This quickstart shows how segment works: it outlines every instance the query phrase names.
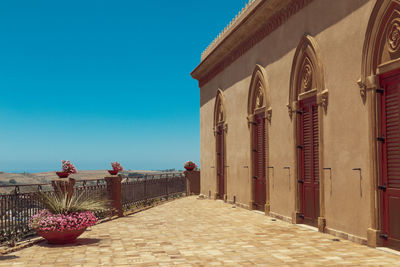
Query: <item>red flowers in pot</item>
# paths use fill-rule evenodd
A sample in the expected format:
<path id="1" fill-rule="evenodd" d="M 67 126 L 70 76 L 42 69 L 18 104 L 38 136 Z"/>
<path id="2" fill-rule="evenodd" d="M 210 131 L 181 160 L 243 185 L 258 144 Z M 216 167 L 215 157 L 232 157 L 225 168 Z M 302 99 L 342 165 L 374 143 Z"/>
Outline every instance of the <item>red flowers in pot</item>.
<path id="1" fill-rule="evenodd" d="M 184 164 L 184 168 L 188 171 L 192 171 L 197 168 L 197 166 L 194 162 L 190 161 L 188 161 Z"/>
<path id="2" fill-rule="evenodd" d="M 74 165 L 68 160 L 69 161 L 62 160 L 62 171 L 60 172 L 56 172 L 56 173 L 59 177 L 60 178 L 67 178 L 70 174 L 74 174 L 78 172 L 77 171 Z"/>
<path id="3" fill-rule="evenodd" d="M 108 170 L 108 171 L 111 175 L 115 175 L 119 173 L 117 172 L 123 171 L 123 168 L 120 163 L 116 162 L 112 162 L 111 165 L 113 169 L 114 170 Z"/>

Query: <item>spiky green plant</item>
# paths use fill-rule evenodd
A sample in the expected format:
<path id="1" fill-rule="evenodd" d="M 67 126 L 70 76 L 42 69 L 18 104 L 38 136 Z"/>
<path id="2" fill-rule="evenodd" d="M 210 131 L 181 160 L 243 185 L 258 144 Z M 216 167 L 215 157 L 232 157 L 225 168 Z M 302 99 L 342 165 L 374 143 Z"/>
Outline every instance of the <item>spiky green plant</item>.
<path id="1" fill-rule="evenodd" d="M 110 208 L 110 201 L 104 198 L 97 196 L 88 196 L 83 193 L 85 192 L 77 193 L 75 192 L 71 195 L 68 194 L 57 189 L 55 193 L 47 193 L 41 191 L 37 192 L 37 200 L 42 204 L 44 208 L 48 210 L 54 214 L 68 214 L 74 212 L 93 211 L 93 212 L 106 210 Z"/>

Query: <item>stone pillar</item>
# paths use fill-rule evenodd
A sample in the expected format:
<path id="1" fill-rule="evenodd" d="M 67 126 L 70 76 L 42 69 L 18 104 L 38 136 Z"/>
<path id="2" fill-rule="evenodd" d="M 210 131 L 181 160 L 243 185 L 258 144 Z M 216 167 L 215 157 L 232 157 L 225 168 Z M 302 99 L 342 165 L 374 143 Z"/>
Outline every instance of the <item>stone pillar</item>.
<path id="1" fill-rule="evenodd" d="M 324 233 L 326 228 L 326 219 L 323 217 L 318 217 L 318 228 L 319 232 L 320 232 Z"/>
<path id="2" fill-rule="evenodd" d="M 369 181 L 370 217 L 370 222 L 369 227 L 367 230 L 367 245 L 371 247 L 376 247 L 383 246 L 383 241 L 380 236 L 382 229 L 382 220 L 381 216 L 382 212 L 381 193 L 378 189 L 379 181 L 382 180 L 380 169 L 381 169 L 381 159 L 378 157 L 379 147 L 376 142 L 378 135 L 377 129 L 379 124 L 378 113 L 379 106 L 378 105 L 378 97 L 375 89 L 380 89 L 379 75 L 371 75 L 366 77 L 364 83 L 360 82 L 359 84 L 361 89 L 360 91 L 363 101 L 367 103 L 369 119 L 369 138 L 370 142 L 369 149 L 370 156 L 369 169 L 370 174 Z"/>
<path id="3" fill-rule="evenodd" d="M 186 195 L 189 196 L 193 194 L 198 195 L 200 194 L 200 171 L 185 171 L 184 173 L 186 180 Z"/>
<path id="4" fill-rule="evenodd" d="M 270 212 L 270 203 L 268 200 L 267 203 L 266 202 L 264 209 L 265 207 L 265 215 L 268 216 L 269 216 Z"/>
<path id="5" fill-rule="evenodd" d="M 52 185 L 56 194 L 66 194 L 70 197 L 69 198 L 73 195 L 74 191 L 75 179 L 71 178 L 62 178 L 58 179 L 52 180 Z"/>
<path id="6" fill-rule="evenodd" d="M 121 217 L 123 216 L 122 201 L 122 188 L 121 184 L 122 178 L 119 174 L 118 176 L 109 177 L 105 177 L 105 180 L 107 184 L 107 190 L 109 194 L 109 196 L 111 200 L 112 207 L 117 216 Z"/>

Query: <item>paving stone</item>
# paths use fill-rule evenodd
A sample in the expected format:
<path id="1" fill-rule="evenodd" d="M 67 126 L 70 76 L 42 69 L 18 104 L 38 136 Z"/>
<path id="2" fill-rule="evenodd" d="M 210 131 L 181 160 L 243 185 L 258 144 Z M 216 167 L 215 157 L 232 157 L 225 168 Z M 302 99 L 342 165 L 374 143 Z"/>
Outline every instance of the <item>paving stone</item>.
<path id="1" fill-rule="evenodd" d="M 232 209 L 232 205 L 226 204 L 220 201 L 206 200 L 198 200 L 193 196 L 167 203 L 145 211 L 112 221 L 97 225 L 85 232 L 75 244 L 56 246 L 43 243 L 0 257 L 0 266 L 127 266 L 306 266 L 329 266 L 333 265 L 350 266 L 400 266 L 400 256 L 367 247 L 345 240 L 333 243 L 332 236 L 277 220 L 273 221 L 268 217 L 240 208 Z"/>

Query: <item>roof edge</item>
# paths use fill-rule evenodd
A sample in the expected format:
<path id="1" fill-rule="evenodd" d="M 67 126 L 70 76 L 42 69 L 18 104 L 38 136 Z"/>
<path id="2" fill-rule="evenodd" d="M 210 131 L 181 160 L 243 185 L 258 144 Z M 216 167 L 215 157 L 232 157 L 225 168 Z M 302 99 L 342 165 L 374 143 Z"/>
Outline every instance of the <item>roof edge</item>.
<path id="1" fill-rule="evenodd" d="M 288 20 L 288 19 L 314 0 L 253 0 L 239 14 L 238 18 L 220 34 L 206 50 L 202 55 L 202 59 L 199 65 L 191 72 L 191 76 L 195 79 L 199 81 L 200 88 L 209 81 L 258 43 Z"/>

